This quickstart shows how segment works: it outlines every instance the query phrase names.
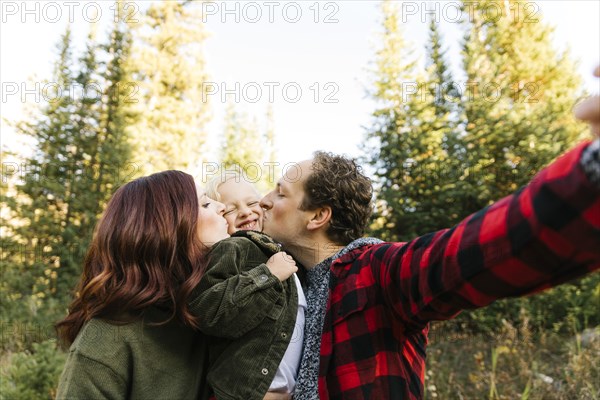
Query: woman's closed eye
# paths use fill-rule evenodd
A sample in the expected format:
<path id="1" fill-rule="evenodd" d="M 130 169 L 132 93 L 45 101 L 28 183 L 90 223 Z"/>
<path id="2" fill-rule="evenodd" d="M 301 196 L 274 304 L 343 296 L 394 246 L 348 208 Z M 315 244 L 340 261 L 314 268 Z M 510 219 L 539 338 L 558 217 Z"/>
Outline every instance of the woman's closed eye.
<path id="1" fill-rule="evenodd" d="M 200 197 L 200 201 L 202 209 L 203 208 L 209 208 L 213 202 L 206 194 L 202 194 Z"/>

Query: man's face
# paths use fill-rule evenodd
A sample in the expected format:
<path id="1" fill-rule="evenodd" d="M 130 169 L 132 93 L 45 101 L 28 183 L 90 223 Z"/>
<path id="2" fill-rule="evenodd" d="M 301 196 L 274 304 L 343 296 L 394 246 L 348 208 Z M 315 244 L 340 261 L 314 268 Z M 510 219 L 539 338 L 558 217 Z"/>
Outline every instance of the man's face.
<path id="1" fill-rule="evenodd" d="M 297 240 L 303 238 L 307 233 L 307 225 L 310 219 L 310 213 L 299 209 L 304 197 L 304 183 L 307 177 L 311 172 L 312 160 L 307 160 L 295 165 L 287 170 L 285 174 L 279 181 L 275 189 L 269 193 L 261 200 L 260 205 L 265 209 L 263 227 L 263 232 L 269 235 L 286 246 L 291 246 L 295 245 Z"/>

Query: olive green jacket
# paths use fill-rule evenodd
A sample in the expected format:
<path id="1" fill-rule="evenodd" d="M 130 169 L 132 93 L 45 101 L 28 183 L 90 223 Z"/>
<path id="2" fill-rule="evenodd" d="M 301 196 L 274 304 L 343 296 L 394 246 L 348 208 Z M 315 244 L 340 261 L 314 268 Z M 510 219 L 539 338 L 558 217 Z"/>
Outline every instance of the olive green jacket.
<path id="1" fill-rule="evenodd" d="M 162 326 L 152 326 L 147 322 L 164 320 L 167 315 L 157 309 L 151 308 L 146 315 L 144 324 L 141 320 L 124 325 L 117 325 L 98 319 L 93 319 L 86 323 L 71 346 L 65 366 L 59 382 L 57 399 L 90 400 L 103 399 L 162 400 L 209 399 L 208 387 L 205 381 L 208 360 L 207 341 L 204 335 L 174 321 Z"/>
<path id="2" fill-rule="evenodd" d="M 270 272 L 265 263 L 271 255 L 280 250 L 278 245 L 267 236 L 256 231 L 237 232 L 233 237 L 218 242 L 211 250 L 208 269 L 193 296 L 198 296 L 190 304 L 190 311 L 200 317 L 201 330 L 209 336 L 209 367 L 208 380 L 218 400 L 262 400 L 270 385 L 291 339 L 297 314 L 298 296 L 293 276 L 282 283 Z"/>

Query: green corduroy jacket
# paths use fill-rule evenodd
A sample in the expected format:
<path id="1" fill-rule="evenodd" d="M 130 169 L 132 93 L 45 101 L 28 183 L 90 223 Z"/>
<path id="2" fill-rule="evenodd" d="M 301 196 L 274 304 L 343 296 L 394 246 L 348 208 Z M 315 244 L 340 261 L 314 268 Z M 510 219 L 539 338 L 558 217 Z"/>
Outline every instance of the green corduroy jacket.
<path id="1" fill-rule="evenodd" d="M 57 399 L 90 400 L 103 399 L 125 400 L 172 400 L 209 399 L 208 386 L 205 380 L 208 361 L 207 339 L 204 335 L 174 321 L 162 326 L 152 326 L 147 322 L 163 320 L 168 315 L 159 310 L 152 308 L 147 311 L 144 322 L 140 320 L 124 325 L 117 325 L 98 319 L 93 319 L 86 323 L 70 348 L 66 363 L 59 382 Z"/>
<path id="2" fill-rule="evenodd" d="M 209 367 L 208 380 L 218 400 L 262 400 L 275 376 L 276 371 L 291 340 L 297 315 L 298 295 L 293 276 L 282 283 L 270 272 L 265 263 L 280 248 L 267 236 L 257 232 L 248 231 L 237 233 L 232 237 L 219 242 L 211 249 L 208 269 L 193 296 L 197 296 L 190 304 L 191 311 L 200 317 L 201 330 L 209 336 Z"/>

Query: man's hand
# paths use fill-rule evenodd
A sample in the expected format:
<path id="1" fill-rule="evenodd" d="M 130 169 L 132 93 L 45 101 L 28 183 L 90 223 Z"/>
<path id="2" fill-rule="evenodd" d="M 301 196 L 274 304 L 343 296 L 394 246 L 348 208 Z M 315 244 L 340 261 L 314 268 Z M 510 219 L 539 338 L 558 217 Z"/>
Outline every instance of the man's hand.
<path id="1" fill-rule="evenodd" d="M 269 258 L 266 264 L 272 274 L 274 275 L 282 282 L 289 278 L 293 273 L 297 272 L 298 268 L 295 262 L 290 255 L 284 252 L 278 252 Z"/>
<path id="2" fill-rule="evenodd" d="M 592 132 L 596 137 L 600 137 L 600 96 L 596 95 L 589 98 L 584 101 L 575 107 L 574 113 L 577 118 L 590 123 Z M 598 66 L 594 73 L 595 76 L 600 77 L 600 66 Z"/>

